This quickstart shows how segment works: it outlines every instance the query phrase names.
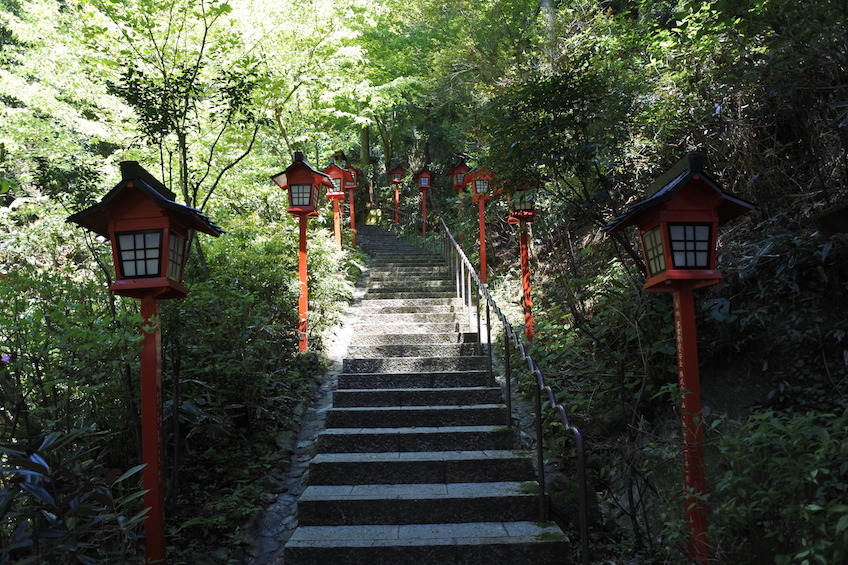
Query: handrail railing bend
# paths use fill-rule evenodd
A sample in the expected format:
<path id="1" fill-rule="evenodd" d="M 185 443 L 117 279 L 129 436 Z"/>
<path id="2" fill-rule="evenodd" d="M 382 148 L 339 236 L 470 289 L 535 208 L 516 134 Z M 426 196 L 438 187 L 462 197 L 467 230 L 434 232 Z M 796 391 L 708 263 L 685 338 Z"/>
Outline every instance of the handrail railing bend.
<path id="1" fill-rule="evenodd" d="M 439 220 L 442 253 L 453 272 L 456 280 L 457 295 L 469 311 L 470 323 L 476 318 L 478 340 L 482 352 L 483 342 L 482 335 L 481 296 L 485 298 L 486 306 L 485 314 L 487 338 L 488 367 L 490 384 L 494 382 L 493 371 L 490 312 L 493 311 L 504 327 L 505 377 L 508 427 L 512 428 L 512 396 L 509 340 L 520 353 L 535 381 L 534 394 L 536 451 L 539 491 L 539 509 L 542 520 L 548 519 L 544 465 L 542 413 L 542 395 L 546 394 L 552 410 L 558 413 L 565 430 L 573 435 L 576 449 L 582 565 L 589 565 L 588 502 L 588 491 L 586 472 L 586 450 L 583 436 L 579 429 L 570 423 L 566 408 L 557 401 L 554 391 L 545 381 L 544 375 L 527 352 L 525 346 L 478 276 L 474 268 L 442 219 Z M 405 219 L 420 223 L 423 219 L 400 212 Z M 438 227 L 431 222 L 427 222 L 429 226 Z"/>
<path id="2" fill-rule="evenodd" d="M 546 484 L 545 480 L 542 430 L 542 395 L 546 394 L 553 410 L 558 413 L 565 430 L 573 435 L 575 443 L 577 462 L 580 531 L 581 537 L 581 561 L 583 565 L 589 565 L 588 504 L 588 498 L 586 472 L 586 452 L 583 436 L 579 429 L 570 423 L 566 408 L 557 401 L 554 391 L 545 381 L 544 375 L 527 352 L 525 346 L 478 276 L 475 270 L 445 223 L 440 218 L 442 249 L 447 261 L 457 276 L 457 296 L 471 309 L 472 284 L 476 284 L 477 304 L 478 336 L 480 340 L 480 296 L 486 299 L 486 319 L 488 343 L 489 370 L 491 375 L 492 351 L 491 340 L 490 309 L 504 326 L 505 374 L 509 427 L 512 427 L 511 416 L 511 380 L 509 354 L 509 339 L 521 354 L 535 380 L 534 392 L 537 464 L 540 512 L 543 520 L 547 519 Z"/>

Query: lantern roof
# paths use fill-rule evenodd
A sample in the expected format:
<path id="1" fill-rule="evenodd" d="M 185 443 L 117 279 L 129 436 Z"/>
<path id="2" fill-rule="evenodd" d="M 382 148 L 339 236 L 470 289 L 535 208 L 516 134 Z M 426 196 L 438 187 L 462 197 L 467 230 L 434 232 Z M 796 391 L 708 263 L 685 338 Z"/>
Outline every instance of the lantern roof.
<path id="1" fill-rule="evenodd" d="M 427 165 L 425 165 L 422 169 L 413 176 L 413 180 L 416 180 L 422 177 L 426 177 L 429 178 L 433 175 L 432 174 L 429 170 Z"/>
<path id="2" fill-rule="evenodd" d="M 651 194 L 648 198 L 632 205 L 623 213 L 601 229 L 604 233 L 613 234 L 627 227 L 641 223 L 658 208 L 673 198 L 685 188 L 692 187 L 713 197 L 716 202 L 716 210 L 718 217 L 718 223 L 722 224 L 739 216 L 756 207 L 756 205 L 727 192 L 704 171 L 705 154 L 694 152 L 688 154 L 645 190 Z"/>
<path id="3" fill-rule="evenodd" d="M 471 169 L 463 160 L 459 163 L 450 169 L 444 174 L 447 176 L 453 176 L 457 174 L 463 174 L 468 173 Z"/>
<path id="4" fill-rule="evenodd" d="M 324 169 L 323 173 L 331 178 L 339 178 L 341 179 L 350 174 L 347 169 L 341 167 L 332 159 L 328 167 Z"/>
<path id="5" fill-rule="evenodd" d="M 123 200 L 130 197 L 137 191 L 151 200 L 170 215 L 179 218 L 188 228 L 203 232 L 217 237 L 225 231 L 198 210 L 175 202 L 175 194 L 166 187 L 135 161 L 125 161 L 120 163 L 122 179 L 99 203 L 70 216 L 68 220 L 105 237 L 109 237 L 109 221 L 106 211 Z"/>
<path id="6" fill-rule="evenodd" d="M 319 180 L 321 185 L 332 187 L 332 183 L 328 175 L 313 168 L 306 159 L 304 154 L 296 150 L 293 163 L 286 169 L 282 172 L 272 176 L 272 179 L 282 188 L 288 187 L 288 178 L 293 174 L 300 173 L 304 170 L 313 175 L 313 180 Z"/>
<path id="7" fill-rule="evenodd" d="M 393 175 L 397 173 L 402 174 L 400 175 L 405 175 L 407 171 L 401 166 L 400 165 L 387 172 L 388 175 Z"/>

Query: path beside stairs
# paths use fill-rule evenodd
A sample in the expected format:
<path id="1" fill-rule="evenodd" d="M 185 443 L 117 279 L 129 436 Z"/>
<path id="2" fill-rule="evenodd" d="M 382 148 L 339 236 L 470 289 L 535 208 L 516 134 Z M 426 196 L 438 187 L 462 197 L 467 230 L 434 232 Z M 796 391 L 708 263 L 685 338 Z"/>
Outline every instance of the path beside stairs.
<path id="1" fill-rule="evenodd" d="M 356 234 L 362 248 L 372 257 L 366 289 L 359 303 L 347 351 L 325 419 L 297 504 L 297 527 L 284 548 L 284 565 L 336 564 L 389 565 L 419 564 L 566 564 L 569 549 L 560 530 L 552 524 L 539 524 L 535 477 L 530 454 L 520 449 L 516 431 L 506 429 L 507 415 L 500 388 L 489 382 L 486 360 L 468 326 L 468 316 L 455 294 L 454 280 L 442 259 L 401 241 L 382 228 L 364 226 Z"/>

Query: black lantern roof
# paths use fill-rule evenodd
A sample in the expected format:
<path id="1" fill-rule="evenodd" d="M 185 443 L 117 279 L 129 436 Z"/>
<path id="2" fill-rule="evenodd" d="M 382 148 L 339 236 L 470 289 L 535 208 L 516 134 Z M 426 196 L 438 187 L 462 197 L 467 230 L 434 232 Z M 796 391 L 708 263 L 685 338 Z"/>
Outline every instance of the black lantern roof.
<path id="1" fill-rule="evenodd" d="M 720 201 L 716 209 L 720 225 L 739 216 L 756 207 L 756 205 L 733 195 L 722 189 L 704 170 L 705 157 L 703 153 L 694 152 L 688 154 L 645 190 L 650 196 L 646 199 L 633 205 L 622 214 L 605 226 L 600 230 L 609 234 L 613 234 L 629 226 L 638 224 L 642 218 L 655 208 L 669 200 L 692 181 L 699 180 L 699 184 L 715 191 L 720 196 Z"/>
<path id="2" fill-rule="evenodd" d="M 216 236 L 225 233 L 223 229 L 215 224 L 205 215 L 198 210 L 175 202 L 175 194 L 166 187 L 135 161 L 125 161 L 120 163 L 122 179 L 99 203 L 70 216 L 68 220 L 88 229 L 104 237 L 109 237 L 108 221 L 105 211 L 108 205 L 126 189 L 131 185 L 153 201 L 158 206 L 171 212 L 182 220 L 188 228 Z"/>

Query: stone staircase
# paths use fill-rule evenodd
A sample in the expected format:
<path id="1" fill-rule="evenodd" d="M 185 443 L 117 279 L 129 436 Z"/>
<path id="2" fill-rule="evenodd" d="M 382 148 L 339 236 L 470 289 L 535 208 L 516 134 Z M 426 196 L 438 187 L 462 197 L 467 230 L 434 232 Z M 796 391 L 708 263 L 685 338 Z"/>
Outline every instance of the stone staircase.
<path id="1" fill-rule="evenodd" d="M 381 228 L 366 226 L 358 231 L 359 244 L 372 256 L 366 292 L 358 307 L 358 319 L 343 367 L 309 473 L 308 486 L 298 500 L 298 527 L 285 546 L 285 565 L 329 564 L 397 565 L 412 564 L 567 564 L 570 550 L 561 531 L 554 524 L 539 524 L 535 476 L 530 454 L 520 449 L 516 432 L 506 428 L 507 416 L 500 387 L 490 386 L 486 363 L 457 298 L 449 269 L 440 258 L 399 240 Z"/>

